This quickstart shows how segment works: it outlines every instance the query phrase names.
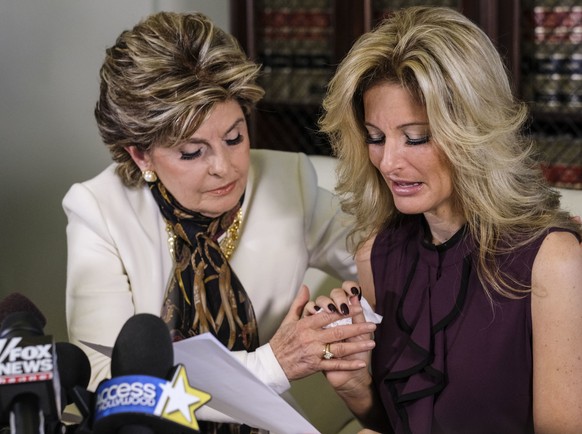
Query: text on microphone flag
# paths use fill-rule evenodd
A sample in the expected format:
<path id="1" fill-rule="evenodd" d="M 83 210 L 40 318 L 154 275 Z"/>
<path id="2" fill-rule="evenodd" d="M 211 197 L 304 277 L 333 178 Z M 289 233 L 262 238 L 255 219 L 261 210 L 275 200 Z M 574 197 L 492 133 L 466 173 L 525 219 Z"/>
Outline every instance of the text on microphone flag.
<path id="1" fill-rule="evenodd" d="M 47 344 L 45 335 L 37 337 L 28 337 L 24 339 L 22 337 L 4 338 L 0 338 L 0 384 L 12 384 L 26 382 L 42 381 L 53 380 L 53 375 L 54 365 L 53 361 L 54 355 L 54 349 L 52 344 Z"/>
<path id="2" fill-rule="evenodd" d="M 189 383 L 184 365 L 177 365 L 173 378 L 169 381 L 146 375 L 129 375 L 116 377 L 102 382 L 97 389 L 95 422 L 110 416 L 132 413 L 149 414 L 198 431 L 199 427 L 195 415 L 195 411 L 211 399 L 211 395 L 207 393 L 194 388 Z"/>

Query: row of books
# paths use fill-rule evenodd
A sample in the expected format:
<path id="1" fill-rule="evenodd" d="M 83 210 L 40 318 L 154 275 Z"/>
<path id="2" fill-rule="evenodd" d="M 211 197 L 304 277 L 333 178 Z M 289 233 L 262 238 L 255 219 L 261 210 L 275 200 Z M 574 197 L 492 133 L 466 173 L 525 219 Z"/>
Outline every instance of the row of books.
<path id="1" fill-rule="evenodd" d="M 525 98 L 533 103 L 533 107 L 539 111 L 554 112 L 578 112 L 582 107 L 582 6 L 564 4 L 565 2 L 548 1 L 538 0 L 535 7 L 527 12 L 526 18 L 530 20 L 529 27 L 533 26 L 533 37 L 525 42 L 526 66 L 523 93 Z"/>
<path id="2" fill-rule="evenodd" d="M 525 9 L 525 28 L 533 28 L 532 39 L 537 44 L 558 44 L 567 43 L 578 44 L 582 42 L 582 5 L 578 6 L 561 4 L 550 6 L 538 5 L 529 10 Z"/>
<path id="3" fill-rule="evenodd" d="M 259 10 L 270 9 L 289 9 L 293 10 L 304 9 L 317 9 L 332 8 L 332 0 L 257 0 L 256 5 Z"/>
<path id="4" fill-rule="evenodd" d="M 460 4 L 460 0 L 373 0 L 373 7 L 376 11 L 381 10 L 389 11 L 405 7 L 421 5 L 426 6 L 442 6 L 447 7 L 458 8 Z"/>
<path id="5" fill-rule="evenodd" d="M 582 109 L 582 74 L 554 74 L 534 73 L 526 77 L 524 81 L 523 92 L 523 96 L 524 100 L 531 102 L 536 109 L 540 111 L 558 111 L 577 112 Z"/>
<path id="6" fill-rule="evenodd" d="M 532 136 L 540 152 L 541 158 L 542 168 L 546 177 L 550 183 L 558 187 L 575 188 L 582 188 L 582 138 L 568 134 L 550 135 L 545 135 L 540 134 Z"/>
<path id="7" fill-rule="evenodd" d="M 297 69 L 311 68 L 318 69 L 329 69 L 331 64 L 332 46 L 331 40 L 333 35 L 332 24 L 332 14 L 329 1 L 323 0 L 314 1 L 304 0 L 306 1 L 287 2 L 281 7 L 263 7 L 258 14 L 258 27 L 259 41 L 258 60 L 265 68 L 280 69 L 292 68 Z M 265 2 L 271 6 L 277 2 Z"/>
<path id="8" fill-rule="evenodd" d="M 307 68 L 278 68 L 264 67 L 261 75 L 260 84 L 267 90 L 264 100 L 267 102 L 277 102 L 289 104 L 320 104 L 325 94 L 327 85 L 332 75 L 332 70 L 324 69 L 319 70 Z"/>

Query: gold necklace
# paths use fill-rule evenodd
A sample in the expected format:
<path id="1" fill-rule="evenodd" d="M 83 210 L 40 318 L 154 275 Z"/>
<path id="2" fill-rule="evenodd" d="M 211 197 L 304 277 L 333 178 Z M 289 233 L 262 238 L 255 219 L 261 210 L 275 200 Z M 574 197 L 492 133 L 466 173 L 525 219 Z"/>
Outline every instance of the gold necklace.
<path id="1" fill-rule="evenodd" d="M 237 245 L 241 223 L 242 223 L 242 209 L 239 209 L 235 218 L 231 225 L 227 229 L 224 237 L 219 243 L 221 249 L 226 259 L 229 260 Z"/>
<path id="2" fill-rule="evenodd" d="M 225 237 L 218 243 L 227 261 L 230 258 L 236 247 L 239 236 L 240 227 L 242 222 L 242 209 L 239 209 L 234 220 L 225 232 Z M 168 244 L 171 256 L 174 257 L 174 252 L 176 236 L 174 233 L 171 225 L 167 223 L 166 228 L 168 236 Z"/>
<path id="3" fill-rule="evenodd" d="M 166 230 L 168 237 L 168 245 L 171 257 L 172 258 L 174 258 L 174 254 L 175 246 L 176 236 L 171 225 L 172 224 L 166 223 Z"/>

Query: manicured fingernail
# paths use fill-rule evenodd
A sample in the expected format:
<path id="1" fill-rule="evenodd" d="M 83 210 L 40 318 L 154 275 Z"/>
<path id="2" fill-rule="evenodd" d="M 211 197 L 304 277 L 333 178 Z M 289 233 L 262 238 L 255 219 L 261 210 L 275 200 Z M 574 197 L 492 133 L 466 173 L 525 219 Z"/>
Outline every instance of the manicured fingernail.
<path id="1" fill-rule="evenodd" d="M 359 295 L 360 292 L 357 287 L 352 287 L 351 290 L 352 294 L 355 295 Z"/>
<path id="2" fill-rule="evenodd" d="M 330 303 L 328 306 L 328 309 L 332 312 L 337 312 L 337 310 L 334 304 Z"/>
<path id="3" fill-rule="evenodd" d="M 360 291 L 358 295 L 358 300 L 361 300 L 362 298 L 362 292 Z"/>
<path id="4" fill-rule="evenodd" d="M 349 314 L 349 309 L 347 305 L 348 304 L 342 303 L 340 307 L 342 314 L 347 315 Z"/>
<path id="5" fill-rule="evenodd" d="M 315 312 L 316 311 L 322 310 L 320 309 L 322 308 L 317 305 L 314 305 Z"/>

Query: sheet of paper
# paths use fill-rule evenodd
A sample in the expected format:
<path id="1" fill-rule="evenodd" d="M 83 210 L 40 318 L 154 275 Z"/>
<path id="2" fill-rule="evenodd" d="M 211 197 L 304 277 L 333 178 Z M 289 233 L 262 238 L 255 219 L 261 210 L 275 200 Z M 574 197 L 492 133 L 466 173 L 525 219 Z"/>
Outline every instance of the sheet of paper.
<path id="1" fill-rule="evenodd" d="M 210 332 L 174 343 L 174 361 L 185 366 L 191 386 L 211 394 L 212 400 L 205 405 L 245 423 L 250 426 L 267 430 L 274 434 L 320 434 L 317 430 L 289 404 L 268 386 L 261 381 L 235 358 L 230 353 Z"/>

